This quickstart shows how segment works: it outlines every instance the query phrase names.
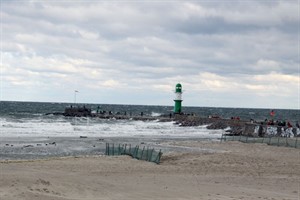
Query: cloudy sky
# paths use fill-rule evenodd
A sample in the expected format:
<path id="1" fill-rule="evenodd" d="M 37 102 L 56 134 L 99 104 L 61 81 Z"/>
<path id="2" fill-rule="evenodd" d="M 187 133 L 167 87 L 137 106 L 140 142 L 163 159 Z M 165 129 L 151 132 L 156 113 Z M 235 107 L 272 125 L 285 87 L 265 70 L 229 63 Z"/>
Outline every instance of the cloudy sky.
<path id="1" fill-rule="evenodd" d="M 61 102 L 74 102 L 74 89 L 79 91 L 76 96 L 77 102 L 86 103 L 133 104 L 152 105 L 173 105 L 175 85 L 180 82 L 183 86 L 183 106 L 191 106 L 270 108 L 300 108 L 299 87 L 299 12 L 300 6 L 297 0 L 265 0 L 183 1 L 170 1 L 166 0 L 154 1 L 82 1 L 76 0 L 55 1 L 39 0 L 25 1 L 1 0 L 1 100 Z"/>

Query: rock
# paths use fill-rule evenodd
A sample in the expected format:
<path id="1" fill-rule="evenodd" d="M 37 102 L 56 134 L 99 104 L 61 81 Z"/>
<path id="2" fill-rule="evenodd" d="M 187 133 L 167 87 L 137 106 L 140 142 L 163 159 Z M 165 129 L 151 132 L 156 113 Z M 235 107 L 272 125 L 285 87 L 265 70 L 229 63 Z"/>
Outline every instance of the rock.
<path id="1" fill-rule="evenodd" d="M 32 145 L 24 145 L 23 147 L 27 148 L 28 147 L 35 147 Z"/>
<path id="2" fill-rule="evenodd" d="M 224 129 L 228 127 L 228 124 L 224 121 L 217 121 L 215 122 L 214 122 L 208 126 L 207 125 L 207 129 Z"/>

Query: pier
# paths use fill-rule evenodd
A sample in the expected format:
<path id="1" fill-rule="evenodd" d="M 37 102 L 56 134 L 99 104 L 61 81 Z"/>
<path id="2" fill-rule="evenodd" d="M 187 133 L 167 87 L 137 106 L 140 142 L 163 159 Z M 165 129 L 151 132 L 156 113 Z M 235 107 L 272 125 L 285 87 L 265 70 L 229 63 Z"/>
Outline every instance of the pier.
<path id="1" fill-rule="evenodd" d="M 138 115 L 136 114 L 134 115 L 130 112 L 125 111 L 121 112 L 103 111 L 98 110 L 94 112 L 89 108 L 82 106 L 74 107 L 76 106 L 67 107 L 63 113 L 48 113 L 46 114 L 62 115 L 68 117 L 92 117 L 104 119 L 128 120 L 151 121 L 157 120 L 160 122 L 168 122 L 173 121 L 180 126 L 196 126 L 207 125 L 207 129 L 227 129 L 226 132 L 227 135 L 241 135 L 253 137 L 275 136 L 284 137 L 300 137 L 300 131 L 298 126 L 290 127 L 287 125 L 277 125 L 273 124 L 271 125 L 264 122 L 258 122 L 251 120 L 242 120 L 238 118 L 225 119 L 218 116 L 201 117 L 193 114 L 173 113 L 165 114 L 158 116 L 153 116 L 147 115 L 142 112 Z"/>

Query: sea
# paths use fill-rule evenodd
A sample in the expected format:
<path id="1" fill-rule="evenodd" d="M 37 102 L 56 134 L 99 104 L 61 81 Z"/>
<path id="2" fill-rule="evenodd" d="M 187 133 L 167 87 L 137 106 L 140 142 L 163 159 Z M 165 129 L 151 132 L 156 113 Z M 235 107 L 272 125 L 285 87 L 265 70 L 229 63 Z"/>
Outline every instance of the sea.
<path id="1" fill-rule="evenodd" d="M 62 115 L 56 115 L 50 113 L 62 113 L 66 107 L 72 106 L 70 103 L 25 102 L 9 101 L 0 101 L 0 160 L 23 160 L 46 159 L 53 157 L 80 156 L 101 156 L 105 154 L 106 148 L 106 144 L 125 145 L 123 144 L 138 145 L 159 150 L 165 154 L 175 152 L 209 152 L 216 151 L 216 149 L 207 149 L 178 145 L 173 144 L 182 141 L 211 141 L 220 142 L 220 139 L 225 130 L 208 130 L 205 126 L 183 127 L 173 121 L 165 122 L 161 122 L 158 120 L 135 120 L 131 119 L 121 120 L 113 118 L 107 119 L 102 119 L 94 117 L 66 117 Z M 239 117 L 243 120 L 248 120 L 252 119 L 258 121 L 270 118 L 271 109 L 231 108 L 205 107 L 189 107 L 183 106 L 182 111 L 186 114 L 192 114 L 204 117 L 212 115 L 224 118 Z M 73 106 L 84 106 L 94 111 L 99 110 L 114 113 L 125 114 L 135 116 L 151 116 L 156 117 L 162 115 L 170 116 L 168 115 L 173 112 L 173 106 L 137 105 L 88 104 L 87 104 L 73 104 Z M 274 119 L 281 120 L 287 120 L 294 124 L 300 120 L 299 110 L 288 110 L 276 109 Z"/>
<path id="2" fill-rule="evenodd" d="M 131 120 L 103 119 L 87 117 L 65 117 L 61 115 L 54 115 L 48 113 L 63 112 L 65 108 L 71 105 L 70 103 L 29 102 L 7 101 L 0 101 L 0 137 L 75 137 L 83 135 L 89 137 L 219 137 L 222 131 L 218 130 L 208 130 L 205 126 L 193 127 L 181 127 L 173 122 L 145 121 Z M 187 114 L 193 114 L 205 117 L 212 115 L 216 115 L 222 118 L 238 117 L 243 120 L 248 120 L 253 119 L 258 121 L 262 121 L 270 118 L 270 109 L 242 108 L 203 107 L 187 107 L 183 106 L 182 111 Z M 173 110 L 173 106 L 145 105 L 124 105 L 102 104 L 75 104 L 78 106 L 84 106 L 93 110 L 99 109 L 108 112 L 124 114 L 135 116 L 140 116 L 142 112 L 144 116 L 152 116 L 169 115 Z M 289 121 L 293 124 L 300 120 L 300 110 L 274 109 L 275 114 L 274 119 L 279 120 Z"/>

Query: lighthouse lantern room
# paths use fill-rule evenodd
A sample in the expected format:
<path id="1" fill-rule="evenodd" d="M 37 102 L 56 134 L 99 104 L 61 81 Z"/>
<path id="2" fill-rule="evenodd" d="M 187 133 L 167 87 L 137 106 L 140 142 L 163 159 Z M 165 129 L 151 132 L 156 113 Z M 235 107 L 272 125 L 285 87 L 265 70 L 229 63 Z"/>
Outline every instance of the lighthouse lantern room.
<path id="1" fill-rule="evenodd" d="M 179 114 L 181 113 L 181 109 L 182 95 L 182 86 L 179 82 L 177 85 L 176 83 L 175 92 L 175 96 L 176 94 L 174 101 L 175 101 L 174 112 L 175 114 Z"/>

